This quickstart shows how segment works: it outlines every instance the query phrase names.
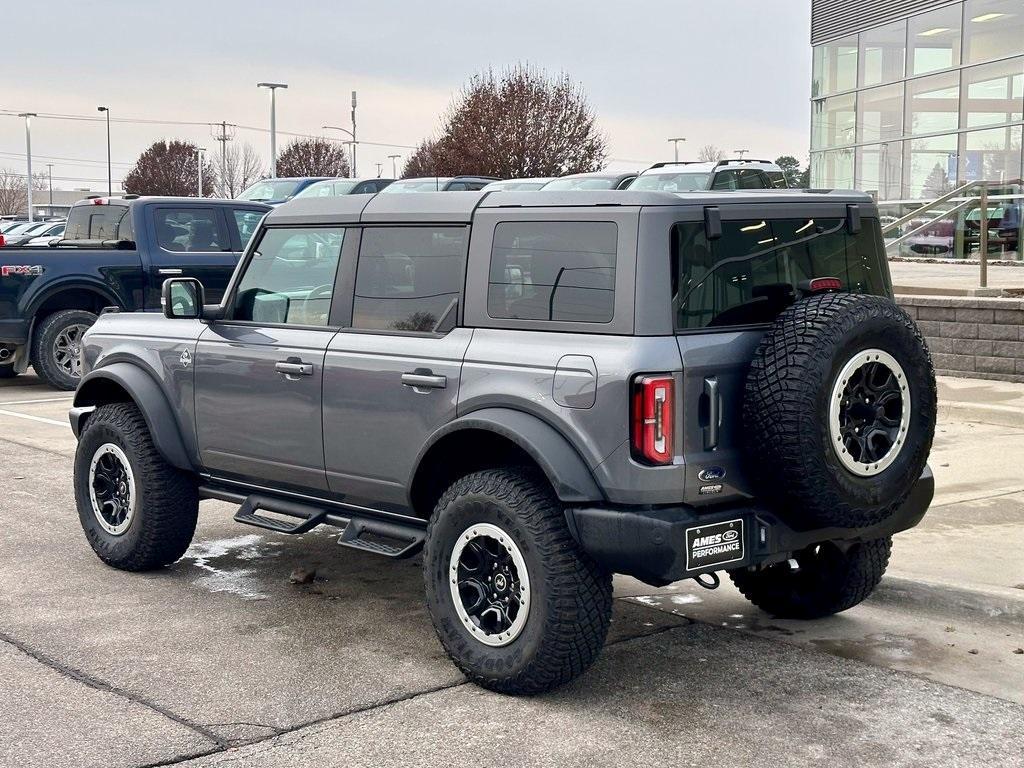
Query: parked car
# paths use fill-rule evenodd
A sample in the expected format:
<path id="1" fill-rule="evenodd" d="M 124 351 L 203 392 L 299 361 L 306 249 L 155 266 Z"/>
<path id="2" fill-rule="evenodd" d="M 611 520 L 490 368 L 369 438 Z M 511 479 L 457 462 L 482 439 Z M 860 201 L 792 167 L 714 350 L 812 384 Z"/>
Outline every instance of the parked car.
<path id="1" fill-rule="evenodd" d="M 483 187 L 481 191 L 525 191 L 538 190 L 553 179 L 550 177 L 542 178 L 531 178 L 511 179 L 496 181 L 490 183 Z"/>
<path id="2" fill-rule="evenodd" d="M 630 189 L 648 191 L 687 192 L 707 190 L 763 189 L 786 188 L 785 174 L 776 164 L 765 160 L 730 159 L 714 162 L 684 161 L 658 163 L 643 172 L 629 185 Z"/>
<path id="3" fill-rule="evenodd" d="M 100 198 L 81 200 L 71 208 L 64 236 L 56 246 L 0 248 L 0 379 L 15 376 L 31 364 L 42 379 L 57 389 L 73 390 L 79 381 L 81 337 L 105 306 L 129 310 L 159 310 L 161 285 L 169 276 L 188 275 L 204 280 L 214 301 L 222 295 L 241 253 L 269 206 L 234 200 L 153 197 L 149 198 Z"/>
<path id="4" fill-rule="evenodd" d="M 354 179 L 340 178 L 317 182 L 306 187 L 294 196 L 298 198 L 319 197 L 333 197 L 352 194 L 375 194 L 391 184 L 395 180 L 382 178 L 364 179 Z"/>
<path id="5" fill-rule="evenodd" d="M 553 179 L 541 188 L 545 191 L 598 190 L 606 190 L 625 189 L 637 176 L 636 171 L 622 172 L 610 172 L 602 171 L 598 172 L 572 174 Z"/>
<path id="6" fill-rule="evenodd" d="M 955 248 L 955 223 L 951 220 L 939 220 L 930 224 L 919 232 L 911 235 L 900 243 L 900 255 L 906 257 L 953 257 Z M 914 220 L 905 226 L 909 231 L 926 224 L 926 220 Z"/>
<path id="7" fill-rule="evenodd" d="M 931 360 L 916 324 L 893 300 L 875 204 L 862 193 L 791 191 L 673 194 L 625 191 L 596 200 L 593 192 L 414 195 L 296 201 L 268 213 L 222 299 L 213 305 L 198 279 L 171 278 L 163 286 L 164 314 L 105 313 L 83 338 L 83 378 L 69 416 L 78 444 L 74 464 L 74 496 L 86 539 L 105 564 L 132 572 L 160 568 L 180 558 L 193 539 L 201 498 L 238 504 L 235 521 L 285 535 L 336 525 L 342 546 L 401 559 L 422 550 L 428 612 L 447 655 L 473 682 L 505 693 L 545 692 L 584 673 L 605 644 L 612 611 L 612 573 L 629 574 L 655 586 L 695 577 L 712 589 L 724 571 L 749 600 L 776 617 L 809 620 L 843 611 L 866 599 L 885 572 L 893 535 L 920 522 L 935 486 L 926 462 L 936 423 L 936 386 Z M 378 630 L 386 643 L 390 625 L 383 615 Z"/>
<path id="8" fill-rule="evenodd" d="M 33 223 L 26 220 L 14 219 L 10 220 L 0 221 L 0 234 L 5 234 L 17 227 L 29 225 Z"/>
<path id="9" fill-rule="evenodd" d="M 303 190 L 311 185 L 322 181 L 335 180 L 329 177 L 279 177 L 260 180 L 249 187 L 238 195 L 236 199 L 262 203 L 270 205 L 279 205 L 293 198 Z"/>
<path id="10" fill-rule="evenodd" d="M 37 220 L 32 222 L 25 221 L 15 222 L 10 226 L 4 229 L 2 233 L 5 237 L 14 238 L 28 230 L 36 227 L 44 223 Z"/>
<path id="11" fill-rule="evenodd" d="M 3 235 L 5 247 L 24 245 L 46 245 L 53 239 L 61 237 L 64 231 L 65 225 L 63 220 L 42 222 L 13 235 L 7 233 Z"/>
<path id="12" fill-rule="evenodd" d="M 492 177 L 470 176 L 458 176 L 454 177 L 424 177 L 401 179 L 388 186 L 382 191 L 386 194 L 439 191 L 479 191 L 488 184 L 498 180 Z"/>

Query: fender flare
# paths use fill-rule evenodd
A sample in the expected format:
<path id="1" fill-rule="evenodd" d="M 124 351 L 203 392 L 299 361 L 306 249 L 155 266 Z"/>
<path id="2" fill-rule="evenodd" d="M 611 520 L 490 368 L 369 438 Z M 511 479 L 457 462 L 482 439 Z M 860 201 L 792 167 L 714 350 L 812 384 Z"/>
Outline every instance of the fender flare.
<path id="1" fill-rule="evenodd" d="M 413 477 L 417 478 L 424 458 L 440 440 L 454 433 L 471 429 L 493 432 L 511 441 L 528 454 L 538 465 L 548 479 L 559 500 L 568 503 L 604 501 L 604 495 L 584 460 L 563 434 L 538 417 L 525 412 L 506 408 L 487 408 L 469 413 L 450 422 L 433 433 L 417 457 Z"/>
<path id="2" fill-rule="evenodd" d="M 26 308 L 25 315 L 33 318 L 42 305 L 55 296 L 66 291 L 86 291 L 96 294 L 111 306 L 115 305 L 124 307 L 125 303 L 114 295 L 105 284 L 98 280 L 84 279 L 76 276 L 45 287 L 40 293 L 32 297 Z"/>
<path id="3" fill-rule="evenodd" d="M 77 436 L 85 422 L 85 411 L 103 403 L 96 382 L 107 381 L 115 383 L 127 392 L 138 407 L 149 429 L 154 445 L 163 458 L 177 468 L 189 471 L 195 470 L 182 438 L 179 425 L 164 393 L 152 376 L 138 366 L 127 362 L 119 362 L 90 371 L 81 381 L 75 395 L 71 417 L 73 427 Z"/>

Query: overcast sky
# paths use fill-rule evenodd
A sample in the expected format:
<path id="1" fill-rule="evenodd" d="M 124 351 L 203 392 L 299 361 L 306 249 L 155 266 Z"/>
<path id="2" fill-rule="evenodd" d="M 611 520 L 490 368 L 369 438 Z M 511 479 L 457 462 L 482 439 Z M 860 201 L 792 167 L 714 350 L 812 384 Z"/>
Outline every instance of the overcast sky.
<path id="1" fill-rule="evenodd" d="M 135 0 L 51 0 L 4 4 L 0 110 L 97 117 L 96 105 L 110 105 L 115 183 L 143 149 L 157 138 L 184 138 L 215 149 L 210 127 L 130 121 L 226 122 L 266 129 L 269 119 L 268 97 L 255 83 L 266 80 L 289 83 L 278 99 L 278 130 L 319 135 L 323 124 L 349 125 L 349 92 L 359 91 L 358 131 L 361 141 L 413 145 L 437 130 L 439 115 L 472 73 L 524 61 L 552 71 L 563 70 L 584 86 L 610 144 L 611 166 L 624 169 L 671 157 L 670 135 L 688 138 L 680 154 L 688 158 L 708 142 L 728 151 L 743 148 L 766 159 L 789 153 L 804 160 L 808 151 L 810 67 L 809 0 L 635 0 L 615 3 L 572 0 L 517 0 L 513 2 L 381 0 L 357 3 L 304 0 L 176 0 L 170 3 Z M 52 161 L 55 188 L 105 187 L 105 136 L 103 122 L 39 118 L 33 122 L 33 171 Z M 0 166 L 25 171 L 24 122 L 0 113 Z M 376 175 L 376 161 L 390 174 L 389 154 L 408 154 L 408 148 L 361 145 L 359 175 Z M 235 137 L 269 156 L 268 134 L 241 128 Z"/>

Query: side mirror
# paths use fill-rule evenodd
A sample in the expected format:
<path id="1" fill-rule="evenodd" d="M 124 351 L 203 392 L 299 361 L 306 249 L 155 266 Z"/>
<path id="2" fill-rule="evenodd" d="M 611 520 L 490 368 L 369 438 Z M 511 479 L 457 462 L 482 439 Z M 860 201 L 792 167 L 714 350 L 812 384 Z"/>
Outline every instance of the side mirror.
<path id="1" fill-rule="evenodd" d="M 169 278 L 162 284 L 161 303 L 163 311 L 165 317 L 173 319 L 197 319 L 202 318 L 205 295 L 204 289 L 200 281 L 194 278 Z"/>

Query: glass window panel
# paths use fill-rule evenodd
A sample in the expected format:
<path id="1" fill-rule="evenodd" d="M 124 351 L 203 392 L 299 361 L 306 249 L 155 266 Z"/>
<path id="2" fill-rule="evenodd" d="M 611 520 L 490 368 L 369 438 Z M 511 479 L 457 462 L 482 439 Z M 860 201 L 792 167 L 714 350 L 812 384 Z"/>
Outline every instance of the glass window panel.
<path id="1" fill-rule="evenodd" d="M 812 148 L 817 149 L 853 144 L 855 140 L 856 114 L 856 94 L 842 95 L 812 102 Z"/>
<path id="2" fill-rule="evenodd" d="M 1021 156 L 1022 126 L 1009 127 L 969 132 L 961 136 L 960 165 L 960 178 L 963 182 L 981 180 L 1000 183 L 1021 180 Z"/>
<path id="3" fill-rule="evenodd" d="M 908 24 L 908 75 L 919 75 L 934 71 L 955 67 L 960 65 L 962 6 L 958 4 L 911 17 Z"/>
<path id="4" fill-rule="evenodd" d="M 965 128 L 1003 124 L 1021 120 L 1024 100 L 1024 57 L 1002 62 L 965 69 L 962 76 L 963 81 L 961 98 L 962 124 Z"/>
<path id="5" fill-rule="evenodd" d="M 812 98 L 856 88 L 858 50 L 857 39 L 855 35 L 844 39 L 824 44 L 814 48 L 812 66 Z"/>
<path id="6" fill-rule="evenodd" d="M 858 111 L 857 116 L 858 142 L 867 142 L 882 141 L 901 137 L 903 132 L 904 85 L 901 83 L 861 91 L 858 97 Z"/>
<path id="7" fill-rule="evenodd" d="M 906 97 L 908 103 L 906 129 L 907 134 L 916 135 L 958 130 L 959 124 L 959 88 L 960 76 L 959 72 L 952 72 L 914 80 L 908 82 Z"/>
<path id="8" fill-rule="evenodd" d="M 812 187 L 819 189 L 854 189 L 854 152 L 851 148 L 817 153 L 812 156 L 811 171 Z"/>
<path id="9" fill-rule="evenodd" d="M 1024 7 L 1019 0 L 968 0 L 965 13 L 965 26 L 964 63 L 970 64 L 997 59 L 1024 53 Z"/>
<path id="10" fill-rule="evenodd" d="M 905 142 L 907 156 L 904 166 L 904 196 L 913 199 L 933 199 L 953 189 L 957 175 L 957 135 L 951 135 L 925 138 Z"/>
<path id="11" fill-rule="evenodd" d="M 902 78 L 904 74 L 904 68 L 907 26 L 907 21 L 902 21 L 862 32 L 860 36 L 859 61 L 861 86 L 869 86 L 893 82 Z"/>
<path id="12" fill-rule="evenodd" d="M 892 142 L 883 144 L 867 146 L 858 148 L 856 154 L 856 189 L 867 191 L 877 191 L 880 200 L 898 199 L 901 195 L 902 153 L 902 142 Z"/>

